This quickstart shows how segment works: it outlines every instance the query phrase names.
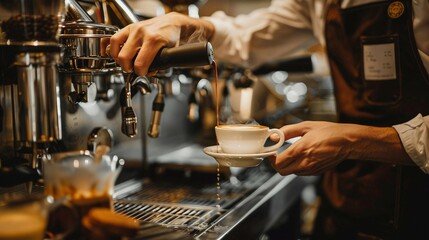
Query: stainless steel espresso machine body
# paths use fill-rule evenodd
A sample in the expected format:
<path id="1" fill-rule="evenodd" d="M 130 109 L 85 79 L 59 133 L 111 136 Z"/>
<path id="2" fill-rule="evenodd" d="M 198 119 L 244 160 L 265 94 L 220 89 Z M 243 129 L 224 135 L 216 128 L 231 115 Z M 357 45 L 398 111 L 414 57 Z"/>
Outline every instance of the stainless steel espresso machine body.
<path id="1" fill-rule="evenodd" d="M 40 156 L 46 153 L 49 148 L 58 148 L 58 141 L 62 139 L 61 108 L 59 98 L 59 77 L 57 67 L 61 60 L 61 47 L 58 42 L 59 24 L 63 20 L 64 6 L 63 1 L 1 1 L 0 8 L 2 19 L 0 48 L 2 52 L 0 74 L 1 108 L 0 157 L 1 161 L 2 177 L 1 181 L 2 185 L 12 185 L 18 182 L 33 181 L 40 177 L 38 170 Z"/>
<path id="2" fill-rule="evenodd" d="M 1 130 L 0 134 L 2 178 L 1 184 L 7 186 L 40 179 L 42 167 L 40 161 L 44 154 L 87 149 L 94 151 L 97 144 L 109 144 L 114 153 L 125 159 L 136 159 L 140 165 L 144 162 L 147 145 L 146 135 L 152 138 L 159 138 L 162 113 L 170 84 L 171 67 L 189 67 L 212 64 L 213 58 L 213 51 L 209 42 L 185 45 L 172 49 L 164 48 L 159 52 L 151 66 L 151 70 L 160 70 L 160 74 L 155 78 L 139 77 L 132 74 L 124 73 L 106 53 L 110 38 L 120 27 L 96 21 L 75 0 L 68 0 L 60 3 L 56 1 L 14 1 L 0 5 L 3 11 L 2 30 L 4 34 L 0 47 L 4 53 L 1 57 Z M 103 20 L 112 19 L 111 15 L 117 11 L 121 11 L 119 25 L 126 25 L 138 20 L 124 2 L 117 0 L 106 5 L 106 1 L 97 1 L 94 5 L 114 8 L 105 12 Z M 153 89 L 154 97 L 152 107 L 146 105 L 143 95 L 149 94 Z M 129 145 L 134 143 L 138 144 L 124 153 L 116 145 Z M 17 178 L 16 171 L 21 171 L 23 176 Z M 145 109 L 148 109 L 149 120 L 146 120 Z M 100 135 L 105 137 L 96 139 Z"/>

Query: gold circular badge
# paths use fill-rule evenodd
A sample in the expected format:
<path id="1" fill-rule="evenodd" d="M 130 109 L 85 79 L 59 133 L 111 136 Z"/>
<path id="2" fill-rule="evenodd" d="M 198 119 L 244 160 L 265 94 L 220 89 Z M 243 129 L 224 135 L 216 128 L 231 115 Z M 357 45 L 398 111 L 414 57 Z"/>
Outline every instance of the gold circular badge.
<path id="1" fill-rule="evenodd" d="M 404 6 L 402 2 L 398 1 L 391 2 L 388 8 L 388 13 L 389 17 L 394 19 L 397 18 L 398 18 L 403 14 L 404 10 Z"/>

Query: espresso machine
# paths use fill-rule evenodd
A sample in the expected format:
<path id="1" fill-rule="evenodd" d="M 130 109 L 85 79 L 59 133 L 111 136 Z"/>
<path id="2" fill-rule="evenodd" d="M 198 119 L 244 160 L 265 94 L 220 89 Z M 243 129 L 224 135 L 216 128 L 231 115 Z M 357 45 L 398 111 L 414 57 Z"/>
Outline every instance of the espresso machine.
<path id="1" fill-rule="evenodd" d="M 116 145 L 137 142 L 135 159 L 142 160 L 147 152 L 146 137 L 157 138 L 160 134 L 161 118 L 164 106 L 164 98 L 169 89 L 166 81 L 171 75 L 171 67 L 186 67 L 212 64 L 213 58 L 213 50 L 208 42 L 184 45 L 173 49 L 161 49 L 151 66 L 151 70 L 160 72 L 156 77 L 140 77 L 133 74 L 124 73 L 106 53 L 108 39 L 122 27 L 139 20 L 124 1 L 117 0 L 107 1 L 94 1 L 94 6 L 101 10 L 98 19 L 94 19 L 80 3 L 74 0 L 58 1 L 48 1 L 44 0 L 26 1 L 18 0 L 0 3 L 2 14 L 1 64 L 0 141 L 0 187 L 9 187 L 23 183 L 27 184 L 30 192 L 32 183 L 41 180 L 42 165 L 41 160 L 46 154 L 79 150 L 88 150 L 95 152 L 97 145 L 107 145 L 116 152 Z M 146 120 L 145 110 L 147 107 L 142 96 L 155 91 L 150 119 Z M 121 158 L 132 158 L 125 153 Z"/>

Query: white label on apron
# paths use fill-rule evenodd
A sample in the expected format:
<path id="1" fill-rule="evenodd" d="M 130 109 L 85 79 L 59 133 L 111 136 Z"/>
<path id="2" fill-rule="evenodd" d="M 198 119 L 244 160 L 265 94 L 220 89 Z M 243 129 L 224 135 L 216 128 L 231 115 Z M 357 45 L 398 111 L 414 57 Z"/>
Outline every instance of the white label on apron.
<path id="1" fill-rule="evenodd" d="M 394 43 L 388 43 L 386 44 L 377 44 L 365 45 L 363 46 L 364 66 L 364 76 L 366 80 L 396 80 L 396 75 L 395 54 Z"/>

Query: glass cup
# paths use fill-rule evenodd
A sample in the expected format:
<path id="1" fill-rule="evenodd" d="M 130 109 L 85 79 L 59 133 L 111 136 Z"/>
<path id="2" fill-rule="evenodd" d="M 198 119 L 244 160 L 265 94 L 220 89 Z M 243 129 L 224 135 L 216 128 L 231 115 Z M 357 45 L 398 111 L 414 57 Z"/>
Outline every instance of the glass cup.
<path id="1" fill-rule="evenodd" d="M 100 159 L 96 159 L 87 151 L 80 151 L 76 152 L 70 152 L 51 154 L 44 159 L 44 180 L 45 194 L 47 198 L 55 200 L 60 199 L 66 199 L 67 203 L 74 209 L 80 222 L 91 209 L 96 208 L 104 208 L 113 209 L 113 205 L 112 201 L 114 189 L 114 183 L 122 168 L 123 160 L 119 160 L 116 156 L 112 157 L 104 154 Z M 49 216 L 60 222 L 65 221 L 64 214 L 59 213 Z M 74 233 L 74 237 L 78 238 Z"/>
<path id="2" fill-rule="evenodd" d="M 255 124 L 227 124 L 223 125 L 215 126 L 215 131 L 217 139 L 221 148 L 222 152 L 232 154 L 255 154 L 268 152 L 276 150 L 282 146 L 284 142 L 284 135 L 282 131 L 278 129 L 274 128 L 270 129 L 269 127 Z M 266 141 L 271 134 L 276 134 L 280 137 L 279 142 L 271 146 L 265 146 Z"/>

